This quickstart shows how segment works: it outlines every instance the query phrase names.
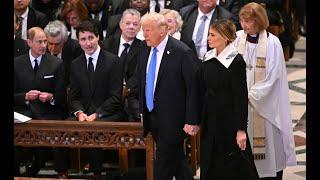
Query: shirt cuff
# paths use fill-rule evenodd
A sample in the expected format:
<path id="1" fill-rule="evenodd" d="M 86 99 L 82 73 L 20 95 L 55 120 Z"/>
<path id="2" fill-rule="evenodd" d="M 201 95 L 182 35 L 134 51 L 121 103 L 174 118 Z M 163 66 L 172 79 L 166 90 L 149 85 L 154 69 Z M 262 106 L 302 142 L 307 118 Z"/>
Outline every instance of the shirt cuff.
<path id="1" fill-rule="evenodd" d="M 79 110 L 75 112 L 74 115 L 76 117 L 77 117 L 77 113 L 80 112 L 84 112 L 81 110 Z"/>
<path id="2" fill-rule="evenodd" d="M 55 104 L 55 99 L 53 97 L 50 101 L 50 103 L 53 107 Z"/>

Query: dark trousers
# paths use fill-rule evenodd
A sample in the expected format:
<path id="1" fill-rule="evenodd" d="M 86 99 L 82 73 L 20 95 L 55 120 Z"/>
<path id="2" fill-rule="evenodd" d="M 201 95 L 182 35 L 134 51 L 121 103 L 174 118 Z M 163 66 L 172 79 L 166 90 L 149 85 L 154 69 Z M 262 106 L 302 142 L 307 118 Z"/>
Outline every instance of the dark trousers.
<path id="1" fill-rule="evenodd" d="M 194 180 L 192 172 L 186 160 L 184 152 L 184 141 L 178 142 L 173 144 L 164 141 L 159 137 L 158 132 L 156 120 L 155 116 L 152 112 L 147 115 L 147 119 L 150 123 L 150 127 L 153 138 L 156 144 L 156 155 L 154 163 L 154 180 L 168 180 L 174 177 L 178 180 Z"/>
<path id="2" fill-rule="evenodd" d="M 31 165 L 28 169 L 27 175 L 33 176 L 37 175 L 41 168 L 45 167 L 45 162 L 47 161 L 50 156 L 50 154 L 53 155 L 54 167 L 55 171 L 59 172 L 63 172 L 68 170 L 69 168 L 69 149 L 67 148 L 47 148 L 41 147 L 33 148 L 15 147 L 15 155 L 14 159 L 15 163 L 15 174 L 18 175 L 20 174 L 19 169 L 20 163 L 24 158 L 22 157 L 27 156 L 27 160 L 31 161 Z"/>
<path id="3" fill-rule="evenodd" d="M 82 149 L 81 152 L 84 153 L 85 153 L 85 162 L 90 164 L 89 172 L 90 171 L 96 173 L 101 173 L 103 170 L 102 163 L 103 165 L 103 150 L 98 148 L 90 148 L 86 149 Z"/>
<path id="4" fill-rule="evenodd" d="M 275 177 L 270 177 L 260 178 L 260 180 L 282 180 L 283 174 L 283 170 L 278 172 L 277 171 L 277 176 Z"/>

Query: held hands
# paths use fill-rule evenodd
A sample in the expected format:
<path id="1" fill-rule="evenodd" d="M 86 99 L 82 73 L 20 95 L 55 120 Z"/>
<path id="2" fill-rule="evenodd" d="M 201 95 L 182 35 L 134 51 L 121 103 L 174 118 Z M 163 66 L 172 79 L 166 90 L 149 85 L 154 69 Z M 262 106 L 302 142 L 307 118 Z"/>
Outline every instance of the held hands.
<path id="1" fill-rule="evenodd" d="M 98 118 L 98 114 L 96 113 L 94 113 L 89 116 L 87 116 L 86 121 L 92 122 L 93 121 L 97 119 Z"/>
<path id="2" fill-rule="evenodd" d="M 31 90 L 25 94 L 25 100 L 30 101 L 32 101 L 38 99 L 42 102 L 44 103 L 45 102 L 49 101 L 53 98 L 53 94 L 45 92 L 43 92 L 36 90 Z"/>
<path id="3" fill-rule="evenodd" d="M 45 102 L 49 101 L 53 98 L 53 94 L 45 92 L 40 92 L 39 96 L 39 100 L 44 103 Z"/>
<path id="4" fill-rule="evenodd" d="M 185 124 L 183 130 L 188 134 L 193 136 L 196 135 L 200 128 L 198 125 L 193 125 Z"/>
<path id="5" fill-rule="evenodd" d="M 30 101 L 32 101 L 38 99 L 39 95 L 41 92 L 37 90 L 31 90 L 25 94 L 25 100 Z"/>
<path id="6" fill-rule="evenodd" d="M 241 150 L 245 150 L 246 146 L 246 141 L 247 137 L 246 136 L 246 132 L 243 130 L 238 130 L 237 133 L 236 140 L 238 145 Z"/>
<path id="7" fill-rule="evenodd" d="M 94 113 L 88 116 L 88 115 L 83 112 L 78 112 L 77 117 L 79 121 L 87 121 L 91 122 L 97 119 L 98 115 L 97 113 Z"/>

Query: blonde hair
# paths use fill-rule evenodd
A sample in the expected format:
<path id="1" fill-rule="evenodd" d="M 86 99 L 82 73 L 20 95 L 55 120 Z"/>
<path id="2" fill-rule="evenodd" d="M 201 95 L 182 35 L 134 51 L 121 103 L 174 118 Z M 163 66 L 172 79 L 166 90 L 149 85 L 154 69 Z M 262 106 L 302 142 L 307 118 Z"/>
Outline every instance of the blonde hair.
<path id="1" fill-rule="evenodd" d="M 180 32 L 182 29 L 181 30 L 183 23 L 183 22 L 182 18 L 178 12 L 174 10 L 170 9 L 162 9 L 159 13 L 165 16 L 168 14 L 172 15 L 174 17 L 176 24 L 176 31 Z"/>
<path id="2" fill-rule="evenodd" d="M 160 14 L 155 12 L 150 12 L 152 13 L 148 13 L 142 16 L 141 20 L 141 24 L 142 26 L 147 22 L 151 22 L 149 21 L 155 22 L 157 23 L 159 27 L 163 27 L 167 29 L 167 23 L 164 16 Z"/>
<path id="3" fill-rule="evenodd" d="M 215 29 L 219 34 L 227 39 L 227 44 L 228 44 L 232 42 L 236 39 L 236 27 L 234 23 L 231 20 L 225 19 L 224 20 L 220 20 L 216 21 L 212 24 L 210 25 L 210 29 Z"/>
<path id="4" fill-rule="evenodd" d="M 266 10 L 263 6 L 257 3 L 253 2 L 247 4 L 242 7 L 239 13 L 239 17 L 241 21 L 241 19 L 249 20 L 247 19 L 254 20 L 255 22 L 255 24 L 259 31 L 265 30 L 269 26 L 269 22 Z"/>
<path id="5" fill-rule="evenodd" d="M 27 32 L 27 39 L 32 40 L 33 40 L 33 39 L 36 34 L 36 33 L 43 32 L 44 33 L 43 29 L 39 27 L 34 27 L 30 28 Z"/>

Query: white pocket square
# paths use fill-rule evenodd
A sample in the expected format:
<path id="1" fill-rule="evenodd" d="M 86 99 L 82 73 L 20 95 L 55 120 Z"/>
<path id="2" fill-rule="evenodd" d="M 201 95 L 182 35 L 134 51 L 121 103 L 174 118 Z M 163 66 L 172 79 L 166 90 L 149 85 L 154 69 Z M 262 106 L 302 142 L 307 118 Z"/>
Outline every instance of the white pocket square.
<path id="1" fill-rule="evenodd" d="M 53 78 L 55 76 L 53 75 L 48 75 L 43 77 L 45 78 L 43 79 Z"/>

